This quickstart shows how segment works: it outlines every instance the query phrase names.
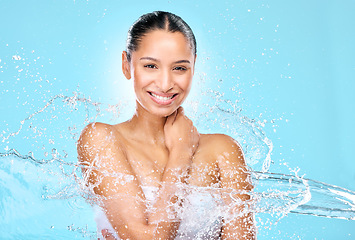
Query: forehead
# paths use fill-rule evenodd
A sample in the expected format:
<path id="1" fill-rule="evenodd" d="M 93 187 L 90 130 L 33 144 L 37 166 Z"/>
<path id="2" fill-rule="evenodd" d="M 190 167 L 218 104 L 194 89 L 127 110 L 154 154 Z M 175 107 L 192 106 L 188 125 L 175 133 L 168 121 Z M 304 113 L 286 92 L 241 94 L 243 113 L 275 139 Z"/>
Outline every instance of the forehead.
<path id="1" fill-rule="evenodd" d="M 155 30 L 148 33 L 142 37 L 137 50 L 138 51 L 132 52 L 139 55 L 147 55 L 151 56 L 168 55 L 178 57 L 190 57 L 190 55 L 193 55 L 192 50 L 190 44 L 188 40 L 182 33 L 178 32 L 170 32 L 163 30 Z"/>

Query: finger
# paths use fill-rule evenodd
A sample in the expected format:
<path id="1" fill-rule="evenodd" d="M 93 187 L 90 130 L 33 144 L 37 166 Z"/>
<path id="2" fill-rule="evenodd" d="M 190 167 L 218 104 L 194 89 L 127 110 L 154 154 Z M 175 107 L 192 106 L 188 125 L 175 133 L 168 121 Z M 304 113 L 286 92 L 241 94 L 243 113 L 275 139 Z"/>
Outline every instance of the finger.
<path id="1" fill-rule="evenodd" d="M 177 110 L 177 114 L 175 118 L 175 122 L 177 119 L 181 119 L 183 117 L 187 118 L 186 117 L 184 114 L 184 110 L 183 107 L 180 106 Z"/>
<path id="2" fill-rule="evenodd" d="M 184 108 L 180 106 L 177 111 L 178 111 L 178 114 L 180 114 L 184 115 Z"/>
<path id="3" fill-rule="evenodd" d="M 176 118 L 178 110 L 174 111 L 170 116 L 169 115 L 166 121 L 165 125 L 172 125 L 174 122 Z"/>
<path id="4" fill-rule="evenodd" d="M 105 240 L 115 240 L 115 238 L 112 233 L 110 233 L 107 229 L 103 229 L 101 232 Z"/>

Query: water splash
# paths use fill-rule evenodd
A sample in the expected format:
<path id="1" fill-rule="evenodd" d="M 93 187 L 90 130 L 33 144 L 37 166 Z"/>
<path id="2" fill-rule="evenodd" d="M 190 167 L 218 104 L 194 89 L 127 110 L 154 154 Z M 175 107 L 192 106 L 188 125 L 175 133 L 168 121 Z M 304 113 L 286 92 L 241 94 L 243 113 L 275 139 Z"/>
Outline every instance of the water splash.
<path id="1" fill-rule="evenodd" d="M 248 118 L 242 114 L 242 109 L 238 103 L 238 101 L 234 102 L 228 99 L 225 99 L 223 94 L 217 91 L 209 90 L 204 93 L 206 98 L 214 100 L 212 101 L 205 101 L 206 103 L 196 109 L 192 114 L 193 121 L 200 131 L 224 133 L 231 136 L 241 144 L 244 152 L 247 164 L 255 170 L 265 172 L 269 170 L 271 162 L 271 153 L 273 150 L 273 145 L 271 140 L 266 135 L 263 130 L 263 123 L 257 120 Z"/>
<path id="2" fill-rule="evenodd" d="M 72 96 L 62 95 L 56 95 L 51 98 L 41 107 L 24 119 L 18 122 L 19 127 L 12 131 L 3 129 L 1 134 L 2 142 L 7 145 L 0 154 L 0 213 L 2 217 L 0 224 L 0 232 L 5 232 L 7 239 L 15 239 L 25 235 L 28 240 L 32 234 L 46 238 L 50 235 L 55 234 L 64 238 L 94 238 L 96 229 L 91 203 L 85 200 L 89 198 L 89 193 L 83 190 L 85 184 L 82 179 L 80 168 L 77 164 L 75 142 L 83 126 L 89 122 L 101 120 L 108 122 L 116 117 L 121 110 L 118 105 L 114 106 L 95 102 L 74 92 Z M 216 101 L 212 104 L 202 106 L 193 118 L 199 128 L 205 129 L 218 123 L 218 131 L 225 132 L 233 137 L 241 143 L 246 155 L 247 162 L 254 169 L 251 173 L 255 188 L 251 196 L 253 200 L 253 207 L 249 209 L 255 213 L 276 215 L 276 220 L 265 219 L 258 225 L 272 224 L 288 214 L 293 213 L 351 220 L 355 220 L 355 193 L 349 190 L 294 175 L 278 174 L 269 172 L 271 159 L 272 143 L 265 135 L 262 124 L 258 121 L 249 119 L 241 114 L 241 110 L 236 104 L 222 98 L 218 93 L 212 92 Z M 25 135 L 28 140 L 39 139 L 45 142 L 50 138 L 54 142 L 45 144 L 37 140 L 38 145 L 29 147 L 33 150 L 24 155 L 24 148 L 17 144 L 22 142 Z M 44 128 L 42 120 L 48 118 L 54 119 L 52 124 L 55 128 L 49 129 Z M 63 122 L 63 112 L 70 113 L 71 121 Z M 231 216 L 231 211 L 224 211 L 220 210 L 224 217 Z M 65 140 L 66 145 L 59 144 L 57 140 L 60 136 Z M 227 193 L 231 200 L 237 201 L 234 195 L 239 193 Z M 211 191 L 211 189 L 201 189 L 197 191 Z M 221 189 L 212 190 L 221 194 Z M 23 226 L 19 230 L 16 226 Z M 17 148 L 8 148 L 13 145 Z M 47 148 L 51 149 L 48 154 Z"/>
<path id="3" fill-rule="evenodd" d="M 22 155 L 12 149 L 8 151 L 0 154 L 0 209 L 1 219 L 0 230 L 2 238 L 7 239 L 49 239 L 54 235 L 64 239 L 75 239 L 79 236 L 84 239 L 94 235 L 91 210 L 89 205 L 81 196 L 81 192 L 73 177 L 76 166 L 69 163 L 60 158 L 53 158 L 48 160 L 35 158 L 31 155 Z M 68 226 L 74 226 L 69 230 Z M 76 229 L 76 231 L 67 231 Z"/>
<path id="4" fill-rule="evenodd" d="M 256 212 L 268 212 L 272 213 L 279 212 L 287 214 L 288 212 L 293 213 L 332 218 L 351 220 L 355 220 L 355 192 L 336 186 L 305 178 L 295 175 L 291 175 L 276 173 L 252 172 L 253 178 L 255 182 L 256 190 L 260 209 Z"/>
<path id="5" fill-rule="evenodd" d="M 63 103 L 64 103 L 70 108 L 74 111 L 77 110 L 77 107 L 79 103 L 84 103 L 85 107 L 85 123 L 88 123 L 90 118 L 89 110 L 88 109 L 88 105 L 90 105 L 96 107 L 96 114 L 95 118 L 100 112 L 99 107 L 100 103 L 92 102 L 90 98 L 80 97 L 81 96 L 74 92 L 73 96 L 66 96 L 62 94 L 56 95 L 51 98 L 43 107 L 31 114 L 27 117 L 24 119 L 20 121 L 20 125 L 17 131 L 9 133 L 9 134 L 1 133 L 0 137 L 2 137 L 2 142 L 4 142 L 10 138 L 15 136 L 19 134 L 22 129 L 24 124 L 28 122 L 32 119 L 37 115 L 46 112 L 44 111 L 52 105 L 53 105 L 55 101 L 61 99 Z M 31 124 L 28 128 L 32 128 Z"/>
<path id="6" fill-rule="evenodd" d="M 2 216 L 0 231 L 8 233 L 10 237 L 27 236 L 34 233 L 33 229 L 37 229 L 38 236 L 44 236 L 52 234 L 58 234 L 70 238 L 74 236 L 86 239 L 95 235 L 96 229 L 90 204 L 84 200 L 87 196 L 83 189 L 80 173 L 77 165 L 66 162 L 62 159 L 52 159 L 48 160 L 36 159 L 29 155 L 21 155 L 13 149 L 0 154 L 1 162 L 0 166 L 1 184 L 0 212 Z M 255 189 L 251 196 L 253 200 L 253 206 L 250 210 L 257 214 L 266 213 L 277 215 L 276 220 L 268 220 L 270 225 L 290 213 L 306 214 L 310 215 L 351 220 L 355 220 L 355 193 L 339 187 L 292 175 L 258 172 L 252 172 Z M 241 214 L 237 212 L 231 212 L 232 205 L 228 206 L 223 205 L 211 212 L 214 217 L 218 216 L 226 218 L 232 218 Z M 216 196 L 227 195 L 238 204 L 240 204 L 233 195 L 241 192 L 227 192 L 223 189 L 195 188 L 190 191 L 208 192 Z M 12 228 L 17 224 L 21 224 L 21 230 Z M 13 235 L 16 231 L 20 235 Z M 53 215 L 57 216 L 54 220 Z"/>

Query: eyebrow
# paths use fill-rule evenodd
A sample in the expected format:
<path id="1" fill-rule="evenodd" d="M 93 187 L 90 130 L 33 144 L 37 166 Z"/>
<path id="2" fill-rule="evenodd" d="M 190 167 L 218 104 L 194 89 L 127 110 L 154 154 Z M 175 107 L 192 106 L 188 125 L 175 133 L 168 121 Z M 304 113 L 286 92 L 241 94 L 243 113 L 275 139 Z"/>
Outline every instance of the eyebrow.
<path id="1" fill-rule="evenodd" d="M 149 60 L 157 62 L 159 62 L 161 61 L 157 59 L 152 57 L 143 57 L 139 59 L 142 60 Z M 188 60 L 181 60 L 174 62 L 175 63 L 190 63 L 190 61 Z"/>

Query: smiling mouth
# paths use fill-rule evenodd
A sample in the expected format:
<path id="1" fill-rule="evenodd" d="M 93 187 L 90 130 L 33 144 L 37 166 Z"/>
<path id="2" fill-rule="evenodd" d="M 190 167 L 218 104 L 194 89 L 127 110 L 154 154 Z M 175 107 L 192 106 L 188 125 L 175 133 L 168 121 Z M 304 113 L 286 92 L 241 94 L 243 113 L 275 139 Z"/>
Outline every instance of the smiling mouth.
<path id="1" fill-rule="evenodd" d="M 166 101 L 171 99 L 177 95 L 178 94 L 174 94 L 170 96 L 164 96 L 158 95 L 152 92 L 149 92 L 150 95 L 160 100 Z"/>
<path id="2" fill-rule="evenodd" d="M 153 92 L 148 92 L 154 101 L 159 104 L 165 105 L 169 104 L 174 101 L 175 97 L 179 94 L 169 94 L 159 95 Z"/>

